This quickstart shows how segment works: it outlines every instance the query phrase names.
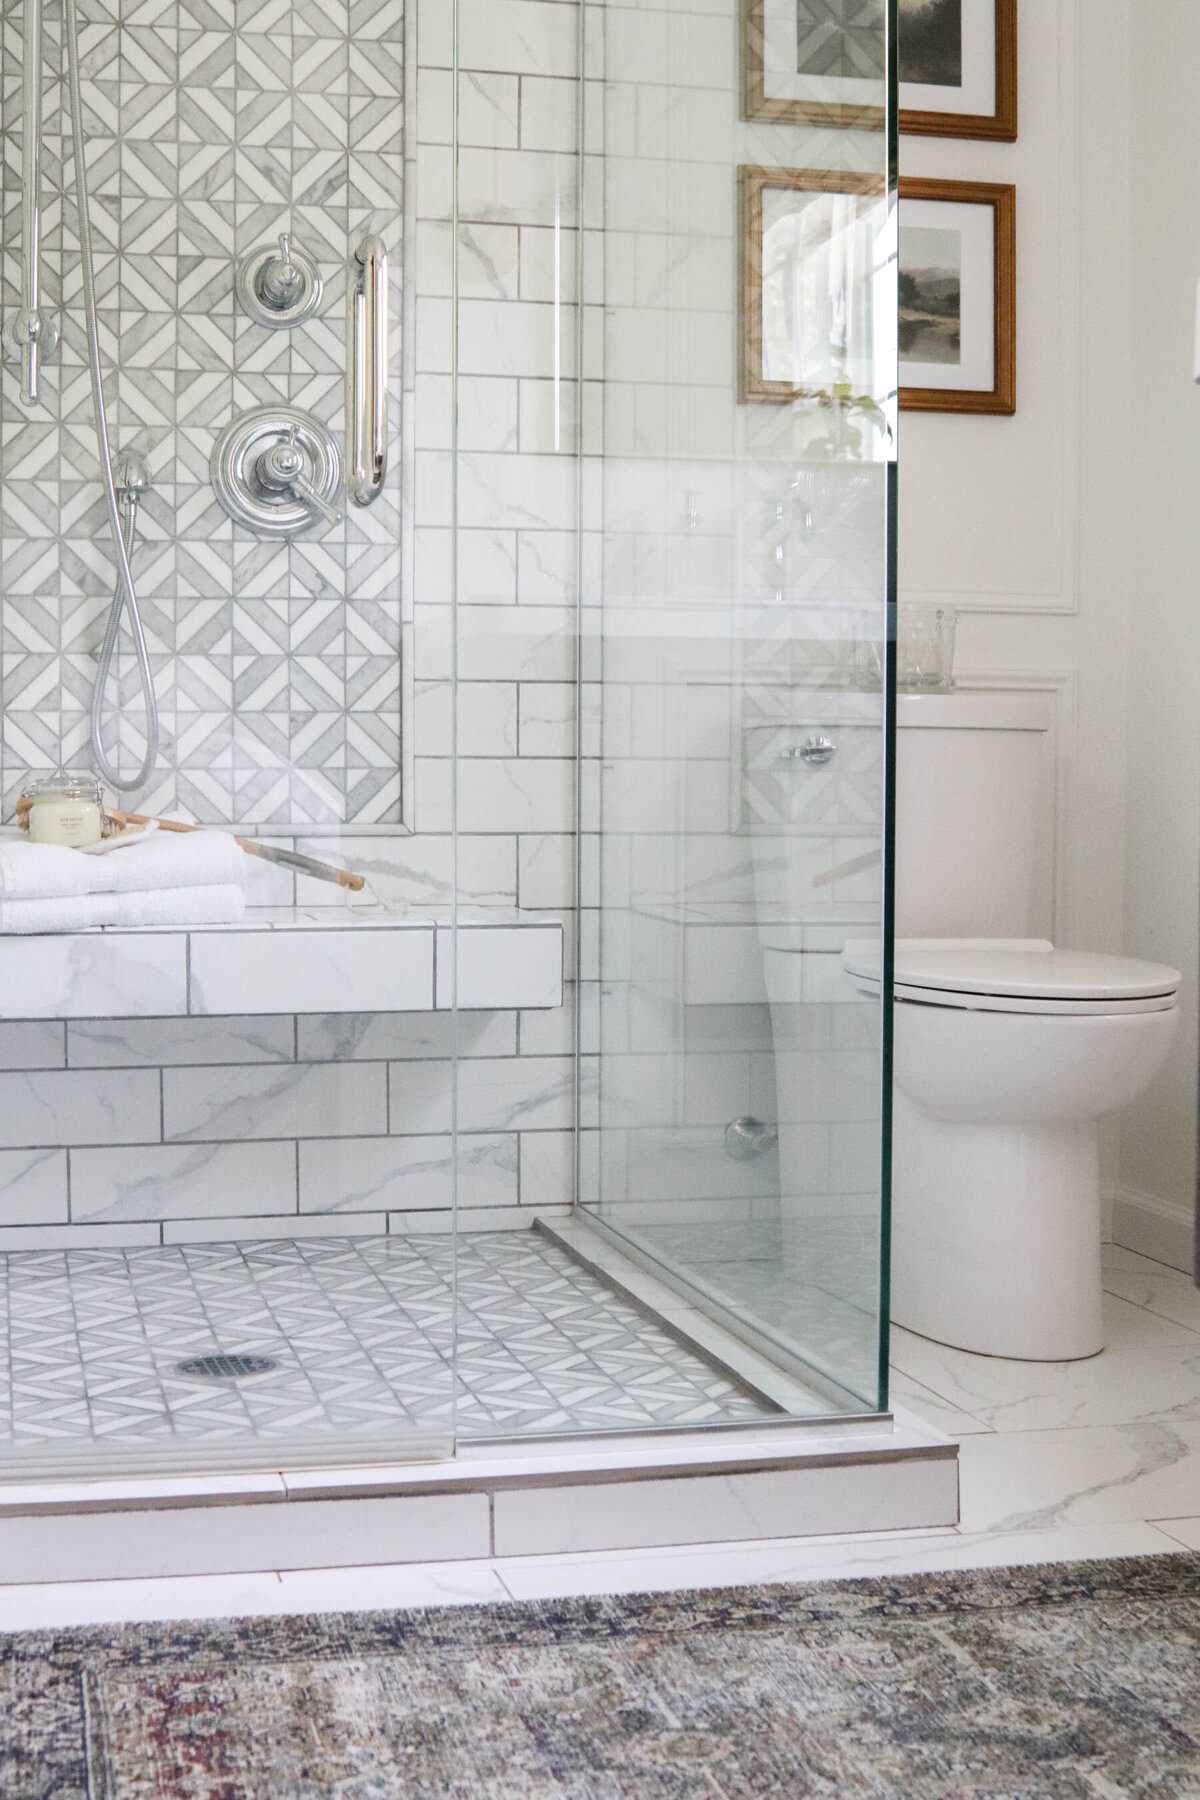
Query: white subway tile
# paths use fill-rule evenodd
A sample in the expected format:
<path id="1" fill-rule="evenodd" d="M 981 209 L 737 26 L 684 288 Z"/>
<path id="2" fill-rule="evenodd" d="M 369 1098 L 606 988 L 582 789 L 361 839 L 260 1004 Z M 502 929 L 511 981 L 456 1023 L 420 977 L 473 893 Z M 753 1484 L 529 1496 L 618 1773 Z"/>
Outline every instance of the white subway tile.
<path id="1" fill-rule="evenodd" d="M 414 1135 L 438 1134 L 450 1130 L 452 1125 L 452 1101 L 453 1063 L 448 1060 L 394 1062 L 388 1066 L 390 1128 L 393 1134 Z M 466 1120 L 460 1118 L 460 1128 L 469 1128 Z M 483 1067 L 482 1058 L 476 1066 Z"/>
<path id="2" fill-rule="evenodd" d="M 521 755 L 561 757 L 574 755 L 576 724 L 576 693 L 573 683 L 521 683 L 519 699 L 519 751 Z"/>
<path id="3" fill-rule="evenodd" d="M 573 1116 L 574 1081 L 571 1057 L 524 1057 L 513 1059 L 469 1059 L 458 1064 L 458 1126 L 463 1131 L 569 1129 Z"/>
<path id="4" fill-rule="evenodd" d="M 52 1225 L 0 1227 L 0 1253 L 36 1250 L 126 1248 L 158 1245 L 160 1238 L 160 1226 L 146 1221 L 109 1225 Z"/>
<path id="5" fill-rule="evenodd" d="M 0 1022 L 0 1069 L 21 1070 L 44 1068 L 62 1068 L 65 1063 L 65 1024 L 57 1019 Z"/>
<path id="6" fill-rule="evenodd" d="M 246 1063 L 292 1061 L 294 1053 L 294 1024 L 291 1016 L 257 1016 L 245 1018 L 126 1020 L 71 1022 L 68 1028 L 68 1061 L 71 1068 Z"/>
<path id="7" fill-rule="evenodd" d="M 562 1006 L 564 934 L 558 925 L 482 926 L 465 923 L 458 927 L 456 944 L 452 928 L 439 926 L 437 937 L 437 1006 L 450 1007 L 457 1003 L 459 1010 Z"/>
<path id="8" fill-rule="evenodd" d="M 170 1142 L 189 1140 L 215 1142 L 233 1140 L 385 1133 L 387 1128 L 386 1079 L 383 1064 L 336 1064 L 267 1068 L 165 1070 L 163 1074 L 165 1139 Z"/>
<path id="9" fill-rule="evenodd" d="M 458 821 L 460 830 L 467 832 L 499 829 L 517 833 L 562 831 L 571 825 L 574 807 L 574 769 L 570 759 L 498 758 L 490 762 L 464 760 L 458 766 Z"/>
<path id="10" fill-rule="evenodd" d="M 295 1150 L 291 1143 L 135 1147 L 119 1149 L 74 1149 L 70 1154 L 72 1221 L 78 1223 L 219 1216 L 269 1212 L 294 1213 L 296 1209 Z"/>
<path id="11" fill-rule="evenodd" d="M 452 1206 L 455 1147 L 450 1135 L 441 1135 L 306 1142 L 300 1146 L 300 1203 L 303 1213 L 373 1210 L 425 1212 Z M 517 1204 L 517 1137 L 510 1133 L 476 1134 L 462 1132 L 457 1140 L 458 1203 L 469 1208 Z"/>
<path id="12" fill-rule="evenodd" d="M 527 75 L 522 77 L 520 87 L 520 144 L 523 149 L 574 152 L 578 143 L 577 117 L 580 87 L 575 79 L 547 78 Z"/>
<path id="13" fill-rule="evenodd" d="M 562 0 L 546 5 L 543 0 L 509 0 L 501 7 L 493 0 L 459 0 L 459 55 L 463 69 L 497 70 L 568 77 L 578 73 L 578 6 Z"/>
<path id="14" fill-rule="evenodd" d="M 263 1013 L 377 1009 L 424 1010 L 432 1004 L 432 934 L 424 929 L 399 925 L 395 928 L 274 931 L 266 934 L 216 931 L 193 934 L 189 984 L 193 1014 Z"/>
<path id="15" fill-rule="evenodd" d="M 157 1142 L 161 1138 L 158 1072 L 121 1070 L 117 1071 L 55 1071 L 0 1074 L 0 1145 L 23 1146 Z"/>
<path id="16" fill-rule="evenodd" d="M 302 1016 L 297 1020 L 301 1061 L 319 1062 L 357 1060 L 418 1060 L 450 1057 L 455 1043 L 455 1019 L 446 1013 L 433 1012 L 418 1014 L 339 1014 Z M 457 1022 L 458 1054 L 465 1056 L 508 1056 L 516 1052 L 516 1014 L 512 1011 L 462 1013 Z"/>
<path id="17" fill-rule="evenodd" d="M 232 1506 L 96 1513 L 82 1521 L 49 1515 L 0 1521 L 0 1581 L 8 1583 L 199 1575 L 271 1569 L 278 1570 L 483 1558 L 489 1554 L 489 1503 L 486 1493 L 337 1500 L 295 1500 Z"/>
<path id="18" fill-rule="evenodd" d="M 460 680 L 523 680 L 570 681 L 574 671 L 575 621 L 573 608 L 552 605 L 486 606 L 460 604 L 458 611 Z"/>
<path id="19" fill-rule="evenodd" d="M 301 852 L 326 859 L 335 855 L 339 862 L 368 878 L 374 890 L 388 903 L 417 908 L 449 904 L 454 900 L 453 846 L 449 835 L 424 834 L 389 837 L 298 840 Z M 458 841 L 457 896 L 462 903 L 485 906 L 510 906 L 516 903 L 515 841 L 510 835 L 480 834 Z M 340 890 L 302 875 L 298 880 L 298 902 L 304 906 L 344 903 Z"/>
<path id="20" fill-rule="evenodd" d="M 522 300 L 499 301 L 490 299 L 462 299 L 459 310 L 459 361 L 464 377 L 552 377 L 557 366 L 570 369 L 570 341 L 561 334 L 566 323 L 553 305 Z M 516 448 L 515 431 L 510 448 Z"/>
<path id="21" fill-rule="evenodd" d="M 519 903 L 522 908 L 549 909 L 574 905 L 575 887 L 575 840 L 570 835 L 551 833 L 523 833 L 519 839 Z"/>
<path id="22" fill-rule="evenodd" d="M 496 1555 L 548 1554 L 583 1547 L 598 1549 L 677 1543 L 680 1533 L 680 1507 L 686 1508 L 688 1540 L 694 1543 L 948 1525 L 957 1523 L 957 1465 L 951 1457 L 940 1461 L 882 1462 L 869 1471 L 860 1464 L 706 1476 L 688 1479 L 617 1483 L 572 1493 L 571 1506 L 564 1506 L 562 1493 L 552 1488 L 498 1491 L 494 1499 Z"/>
<path id="23" fill-rule="evenodd" d="M 520 294 L 519 260 L 521 249 L 518 226 L 460 221 L 458 235 L 458 289 L 460 298 L 503 300 L 521 297 L 540 298 L 545 296 Z M 453 291 L 453 225 L 447 220 L 421 220 L 416 227 L 416 292 L 422 295 L 449 297 Z"/>
<path id="24" fill-rule="evenodd" d="M 0 937 L 0 991 L 4 995 L 3 1010 L 10 1017 L 30 1019 L 168 1015 L 186 1012 L 186 937 L 166 932 L 122 933 L 88 931 L 74 934 Z"/>
<path id="25" fill-rule="evenodd" d="M 522 1055 L 570 1055 L 574 1053 L 575 1033 L 574 1011 L 571 992 L 563 995 L 563 1003 L 553 1008 L 525 1010 L 520 1013 L 520 1050 Z"/>
<path id="26" fill-rule="evenodd" d="M 67 1156 L 64 1150 L 46 1149 L 0 1151 L 0 1226 L 14 1226 L 66 1223 L 69 1217 L 67 1194 Z"/>
<path id="27" fill-rule="evenodd" d="M 574 1201 L 575 1163 L 574 1133 L 565 1130 L 555 1131 L 523 1130 L 520 1134 L 520 1193 L 522 1206 L 540 1209 L 560 1205 L 569 1205 Z"/>

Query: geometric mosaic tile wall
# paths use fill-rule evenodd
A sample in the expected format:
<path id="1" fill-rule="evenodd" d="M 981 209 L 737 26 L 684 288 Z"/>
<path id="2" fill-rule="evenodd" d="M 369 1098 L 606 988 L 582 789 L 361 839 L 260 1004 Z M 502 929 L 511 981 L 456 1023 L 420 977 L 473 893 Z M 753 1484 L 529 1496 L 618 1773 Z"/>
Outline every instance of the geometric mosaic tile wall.
<path id="1" fill-rule="evenodd" d="M 348 0 L 214 7 L 205 0 L 173 0 L 143 8 L 96 0 L 82 27 L 93 233 L 112 440 L 147 457 L 155 487 L 140 513 L 136 568 L 163 723 L 159 772 L 137 798 L 144 808 L 214 823 L 393 822 L 400 820 L 400 468 L 394 445 L 387 490 L 369 510 L 350 506 L 337 523 L 291 543 L 261 539 L 232 524 L 212 494 L 208 461 L 218 432 L 238 413 L 276 400 L 306 409 L 344 439 L 346 264 L 367 231 L 384 236 L 393 265 L 393 385 L 398 400 L 403 172 L 403 8 L 400 0 L 353 8 Z M 95 457 L 73 202 L 61 198 L 72 149 L 62 81 L 50 80 L 44 96 L 44 304 L 58 316 L 64 347 L 44 371 L 44 406 L 22 408 L 14 369 L 6 369 L 0 412 L 0 693 L 5 817 L 29 772 L 87 763 L 88 704 L 114 574 Z M 232 287 L 239 258 L 287 229 L 318 263 L 326 288 L 318 318 L 276 333 L 246 317 Z M 7 7 L 3 24 L 3 327 L 6 340 L 20 290 L 20 9 Z M 128 654 L 109 688 L 124 717 L 107 735 L 124 768 L 136 769 L 144 743 L 136 666 Z M 61 15 L 46 10 L 46 67 L 61 67 Z"/>

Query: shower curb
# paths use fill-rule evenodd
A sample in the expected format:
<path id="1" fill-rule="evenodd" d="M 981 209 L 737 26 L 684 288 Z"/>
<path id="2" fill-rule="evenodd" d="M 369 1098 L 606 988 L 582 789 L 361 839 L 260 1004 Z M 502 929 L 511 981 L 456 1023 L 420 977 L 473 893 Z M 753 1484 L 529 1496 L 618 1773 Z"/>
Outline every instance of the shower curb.
<path id="1" fill-rule="evenodd" d="M 609 1439 L 582 1453 L 545 1445 L 466 1447 L 453 1462 L 74 1481 L 0 1483 L 0 1583 L 135 1578 L 420 1562 L 946 1527 L 958 1523 L 958 1446 L 936 1434 L 883 1419 L 849 1425 L 730 1430 L 716 1443 L 700 1434 L 668 1444 Z"/>

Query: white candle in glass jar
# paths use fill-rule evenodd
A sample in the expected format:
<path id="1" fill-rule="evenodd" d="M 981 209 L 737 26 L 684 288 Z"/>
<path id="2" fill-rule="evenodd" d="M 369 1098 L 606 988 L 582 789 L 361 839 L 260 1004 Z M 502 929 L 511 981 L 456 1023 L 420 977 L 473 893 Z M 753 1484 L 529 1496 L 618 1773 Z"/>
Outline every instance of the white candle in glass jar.
<path id="1" fill-rule="evenodd" d="M 60 773 L 35 783 L 27 791 L 32 802 L 29 815 L 30 836 L 33 842 L 79 848 L 101 841 L 103 833 L 102 790 L 93 775 Z"/>

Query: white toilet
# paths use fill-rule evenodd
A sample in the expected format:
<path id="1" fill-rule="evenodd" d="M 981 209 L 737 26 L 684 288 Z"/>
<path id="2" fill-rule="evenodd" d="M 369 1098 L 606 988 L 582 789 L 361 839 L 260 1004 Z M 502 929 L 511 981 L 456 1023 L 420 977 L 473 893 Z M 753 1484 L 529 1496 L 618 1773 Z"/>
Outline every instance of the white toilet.
<path id="1" fill-rule="evenodd" d="M 900 697 L 897 763 L 897 862 L 891 1319 L 947 1345 L 996 1356 L 1037 1360 L 1083 1359 L 1102 1349 L 1098 1140 L 1100 1121 L 1138 1096 L 1160 1069 L 1177 1026 L 1177 970 L 1108 954 L 1060 950 L 1032 933 L 1048 911 L 1054 785 L 1048 780 L 1049 702 L 1039 693 L 963 693 Z M 847 943 L 844 966 L 866 989 L 879 989 L 879 943 Z"/>

